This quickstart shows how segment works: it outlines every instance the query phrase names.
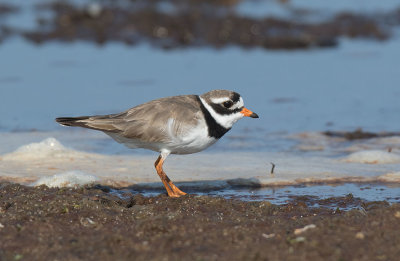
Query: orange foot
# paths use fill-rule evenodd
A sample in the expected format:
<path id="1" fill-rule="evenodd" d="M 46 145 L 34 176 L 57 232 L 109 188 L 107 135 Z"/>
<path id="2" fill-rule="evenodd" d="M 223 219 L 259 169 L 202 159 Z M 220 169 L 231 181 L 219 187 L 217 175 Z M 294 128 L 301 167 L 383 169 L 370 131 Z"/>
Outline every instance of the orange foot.
<path id="1" fill-rule="evenodd" d="M 182 191 L 171 182 L 169 182 L 169 185 L 174 193 L 175 194 L 179 196 L 177 197 L 182 196 L 188 194 Z"/>

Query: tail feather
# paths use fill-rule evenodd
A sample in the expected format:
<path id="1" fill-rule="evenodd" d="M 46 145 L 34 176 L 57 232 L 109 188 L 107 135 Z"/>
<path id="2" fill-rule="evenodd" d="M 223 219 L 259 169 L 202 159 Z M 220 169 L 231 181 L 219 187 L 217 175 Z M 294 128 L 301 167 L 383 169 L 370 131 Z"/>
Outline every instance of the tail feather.
<path id="1" fill-rule="evenodd" d="M 60 124 L 66 126 L 73 126 L 86 127 L 86 124 L 83 122 L 78 122 L 80 121 L 89 119 L 89 116 L 82 116 L 80 117 L 61 117 L 54 119 Z"/>
<path id="2" fill-rule="evenodd" d="M 60 124 L 66 126 L 82 127 L 97 130 L 108 132 L 116 132 L 120 131 L 119 128 L 118 128 L 114 125 L 115 121 L 109 118 L 113 115 L 103 115 L 105 116 L 99 115 L 101 116 L 92 116 L 70 117 L 62 117 L 54 119 Z"/>

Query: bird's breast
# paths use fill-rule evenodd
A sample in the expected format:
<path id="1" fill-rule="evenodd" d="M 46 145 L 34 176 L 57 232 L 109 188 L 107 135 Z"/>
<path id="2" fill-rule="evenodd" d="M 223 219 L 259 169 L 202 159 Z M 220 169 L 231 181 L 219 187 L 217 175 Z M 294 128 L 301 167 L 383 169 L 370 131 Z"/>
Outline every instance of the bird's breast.
<path id="1" fill-rule="evenodd" d="M 199 120 L 197 125 L 191 126 L 180 126 L 176 127 L 177 122 L 170 120 L 168 124 L 169 128 L 167 130 L 169 138 L 169 142 L 165 143 L 165 148 L 172 152 L 170 153 L 177 154 L 189 154 L 198 152 L 203 150 L 215 143 L 218 140 L 209 136 L 208 127 L 204 120 Z M 182 131 L 176 132 L 177 129 Z"/>

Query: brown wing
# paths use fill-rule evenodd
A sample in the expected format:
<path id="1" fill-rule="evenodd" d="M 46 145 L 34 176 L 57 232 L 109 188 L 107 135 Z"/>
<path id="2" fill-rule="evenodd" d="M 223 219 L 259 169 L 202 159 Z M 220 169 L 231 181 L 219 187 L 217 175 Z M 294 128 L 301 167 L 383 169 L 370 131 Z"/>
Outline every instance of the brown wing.
<path id="1" fill-rule="evenodd" d="M 201 113 L 196 95 L 186 95 L 180 96 L 169 97 L 151 101 L 141 105 L 139 105 L 119 114 L 103 115 L 101 116 L 79 117 L 75 124 L 70 124 L 70 126 L 78 126 L 114 133 L 126 138 L 138 139 L 150 142 L 162 142 L 168 139 L 168 130 L 179 136 L 184 133 L 197 124 Z M 174 120 L 172 126 L 169 126 L 171 122 L 170 118 Z M 167 130 L 168 127 L 173 129 Z"/>

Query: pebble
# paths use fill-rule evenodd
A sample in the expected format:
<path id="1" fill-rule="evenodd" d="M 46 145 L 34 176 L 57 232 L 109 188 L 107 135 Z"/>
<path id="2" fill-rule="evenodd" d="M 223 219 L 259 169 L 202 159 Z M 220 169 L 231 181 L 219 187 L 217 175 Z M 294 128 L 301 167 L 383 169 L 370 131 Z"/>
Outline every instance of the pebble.
<path id="1" fill-rule="evenodd" d="M 98 17 L 101 13 L 103 9 L 101 5 L 97 3 L 92 3 L 87 6 L 86 10 L 89 15 L 94 18 Z"/>
<path id="2" fill-rule="evenodd" d="M 361 232 L 357 232 L 359 233 L 356 233 L 355 237 L 358 239 L 364 239 L 365 238 L 365 234 Z"/>
<path id="3" fill-rule="evenodd" d="M 296 237 L 293 241 L 297 243 L 301 242 L 305 242 L 306 240 L 306 238 L 304 237 Z"/>
<path id="4" fill-rule="evenodd" d="M 316 228 L 316 225 L 314 224 L 309 224 L 302 228 L 295 229 L 294 234 L 297 235 L 298 235 L 310 229 L 312 229 Z"/>
<path id="5" fill-rule="evenodd" d="M 263 237 L 267 239 L 269 239 L 275 237 L 275 233 L 267 234 L 263 233 L 262 236 Z"/>

